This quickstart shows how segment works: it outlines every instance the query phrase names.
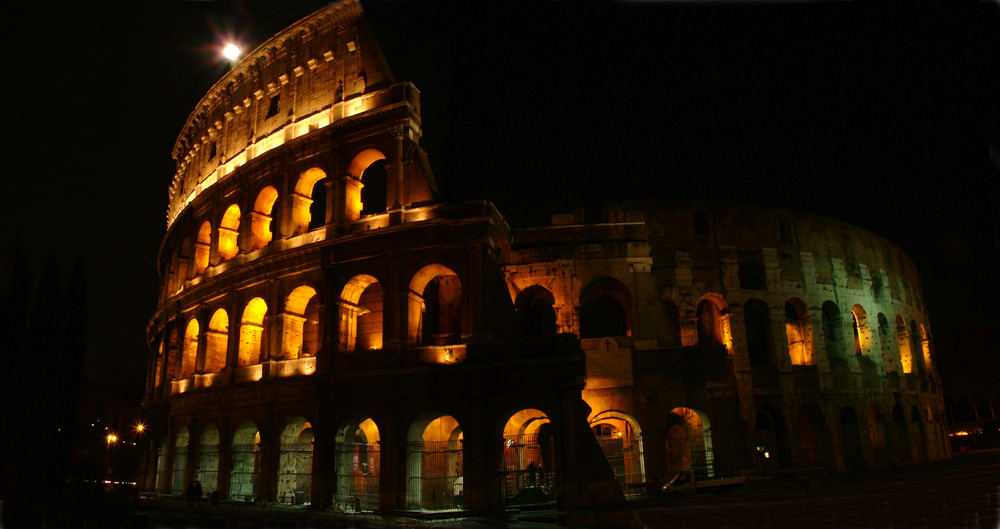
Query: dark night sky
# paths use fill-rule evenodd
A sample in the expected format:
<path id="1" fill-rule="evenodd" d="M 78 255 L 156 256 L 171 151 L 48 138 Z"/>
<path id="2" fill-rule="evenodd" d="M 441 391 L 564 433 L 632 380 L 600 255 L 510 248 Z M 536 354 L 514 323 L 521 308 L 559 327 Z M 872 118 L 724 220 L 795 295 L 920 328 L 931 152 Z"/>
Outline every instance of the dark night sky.
<path id="1" fill-rule="evenodd" d="M 499 6 L 382 1 L 365 5 L 397 80 L 412 80 L 423 93 L 425 146 L 447 199 L 492 198 L 516 228 L 594 200 L 646 196 L 703 198 L 799 209 L 841 218 L 881 234 L 902 245 L 920 266 L 942 369 L 999 342 L 993 306 L 1000 293 L 997 247 L 997 165 L 990 160 L 990 144 L 1000 157 L 1000 10 L 997 3 L 955 0 L 939 7 L 891 8 L 866 2 L 752 4 L 748 3 L 516 3 Z M 234 34 L 255 45 L 326 1 L 125 3 L 15 4 L 2 22 L 5 48 L 3 190 L 7 205 L 0 232 L 8 256 L 19 241 L 35 263 L 54 253 L 67 265 L 81 256 L 88 271 L 88 375 L 111 384 L 141 383 L 145 361 L 144 326 L 155 307 L 156 253 L 163 234 L 167 187 L 174 170 L 169 150 L 188 113 L 226 67 L 215 58 L 222 34 Z M 984 337 L 981 345 L 969 345 L 969 334 Z"/>

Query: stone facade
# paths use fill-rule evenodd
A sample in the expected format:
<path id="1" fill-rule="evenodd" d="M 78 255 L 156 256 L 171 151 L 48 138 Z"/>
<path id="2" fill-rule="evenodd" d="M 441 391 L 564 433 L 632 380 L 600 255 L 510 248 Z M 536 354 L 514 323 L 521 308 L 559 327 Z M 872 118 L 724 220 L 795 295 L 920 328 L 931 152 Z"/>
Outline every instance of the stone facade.
<path id="1" fill-rule="evenodd" d="M 162 283 L 160 304 L 148 327 L 150 357 L 144 413 L 150 438 L 141 486 L 149 492 L 178 494 L 193 479 L 228 500 L 333 506 L 341 510 L 452 509 L 492 510 L 533 498 L 552 498 L 569 507 L 619 502 L 683 469 L 705 476 L 813 467 L 847 471 L 947 458 L 931 335 L 915 266 L 898 247 L 873 234 L 834 220 L 798 213 L 696 203 L 635 203 L 607 208 L 592 219 L 581 213 L 554 216 L 551 226 L 512 231 L 490 202 L 440 203 L 421 140 L 419 93 L 413 85 L 394 81 L 355 1 L 343 1 L 300 20 L 252 52 L 210 90 L 189 118 L 173 150 L 177 165 L 159 260 Z"/>

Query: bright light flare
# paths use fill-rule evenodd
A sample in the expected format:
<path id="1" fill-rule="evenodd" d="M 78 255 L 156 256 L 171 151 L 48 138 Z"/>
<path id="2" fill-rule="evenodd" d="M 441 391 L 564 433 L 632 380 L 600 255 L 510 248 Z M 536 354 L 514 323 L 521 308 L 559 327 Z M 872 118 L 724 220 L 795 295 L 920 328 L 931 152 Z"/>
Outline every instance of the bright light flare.
<path id="1" fill-rule="evenodd" d="M 229 43 L 225 45 L 222 51 L 222 56 L 231 61 L 236 61 L 239 57 L 241 53 L 241 49 L 233 43 Z"/>
<path id="2" fill-rule="evenodd" d="M 135 427 L 136 432 L 141 433 L 143 433 L 145 429 L 145 425 L 142 423 L 137 423 Z"/>
<path id="3" fill-rule="evenodd" d="M 107 440 L 108 444 L 112 444 L 116 442 L 117 441 L 117 437 L 116 435 L 112 433 L 107 436 Z"/>

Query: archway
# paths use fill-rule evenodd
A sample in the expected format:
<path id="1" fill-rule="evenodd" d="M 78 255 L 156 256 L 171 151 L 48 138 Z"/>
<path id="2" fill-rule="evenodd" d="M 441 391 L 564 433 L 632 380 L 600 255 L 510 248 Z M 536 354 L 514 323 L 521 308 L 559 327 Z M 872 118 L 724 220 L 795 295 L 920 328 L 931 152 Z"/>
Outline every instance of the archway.
<path id="1" fill-rule="evenodd" d="M 526 336 L 544 336 L 556 333 L 556 314 L 554 308 L 555 299 L 551 292 L 541 286 L 533 285 L 520 292 L 515 301 L 515 308 L 521 323 L 522 333 Z"/>
<path id="2" fill-rule="evenodd" d="M 927 451 L 926 438 L 924 426 L 918 406 L 911 406 L 911 419 L 913 427 L 913 446 L 915 447 L 914 460 L 918 462 L 922 462 L 927 461 Z"/>
<path id="3" fill-rule="evenodd" d="M 383 307 L 384 293 L 381 285 L 375 277 L 365 274 L 355 276 L 345 284 L 340 297 L 340 346 L 342 351 L 363 351 L 382 349 L 383 321 Z"/>
<path id="4" fill-rule="evenodd" d="M 220 371 L 225 367 L 228 347 L 228 316 L 225 310 L 221 308 L 216 310 L 209 322 L 209 327 L 206 333 L 206 346 L 204 372 L 211 373 Z"/>
<path id="5" fill-rule="evenodd" d="M 807 467 L 822 466 L 826 465 L 830 459 L 830 431 L 826 424 L 824 415 L 818 406 L 811 404 L 805 404 L 800 407 L 798 414 L 798 425 L 800 444 L 800 457 L 802 465 Z"/>
<path id="6" fill-rule="evenodd" d="M 460 425 L 454 417 L 447 415 L 435 417 L 426 416 L 415 421 L 410 427 L 407 438 L 407 508 L 419 510 L 443 510 L 461 508 L 464 500 L 463 455 L 463 433 Z"/>
<path id="7" fill-rule="evenodd" d="M 645 493 L 642 486 L 645 481 L 645 464 L 643 450 L 642 430 L 638 423 L 632 416 L 617 410 L 608 410 L 594 415 L 589 424 L 616 478 L 622 485 L 623 491 L 628 497 Z"/>
<path id="8" fill-rule="evenodd" d="M 868 416 L 868 421 L 870 440 L 874 455 L 874 467 L 881 468 L 887 466 L 889 459 L 886 433 L 881 414 L 876 405 L 870 405 Z"/>
<path id="9" fill-rule="evenodd" d="M 930 342 L 926 328 L 923 324 L 919 324 L 919 334 L 924 367 L 928 372 L 932 371 L 931 351 Z"/>
<path id="10" fill-rule="evenodd" d="M 851 313 L 852 315 L 852 327 L 854 338 L 854 355 L 861 356 L 870 352 L 871 348 L 871 337 L 867 313 L 861 305 L 857 304 L 852 307 Z"/>
<path id="11" fill-rule="evenodd" d="M 462 283 L 454 271 L 440 264 L 432 264 L 423 267 L 411 278 L 408 305 L 408 332 L 411 343 L 418 345 L 444 345 L 455 344 L 461 342 L 462 326 L 461 308 L 462 294 Z"/>
<path id="12" fill-rule="evenodd" d="M 707 295 L 701 299 L 696 308 L 697 318 L 698 345 L 725 345 L 728 349 L 730 331 L 728 327 L 728 307 L 719 295 Z"/>
<path id="13" fill-rule="evenodd" d="M 173 450 L 172 480 L 170 489 L 172 494 L 180 494 L 184 492 L 186 488 L 185 476 L 187 464 L 188 452 L 188 448 L 190 439 L 189 432 L 187 427 L 181 427 L 175 436 Z"/>
<path id="14" fill-rule="evenodd" d="M 307 285 L 300 285 L 293 289 L 285 300 L 284 311 L 282 315 L 283 330 L 282 347 L 282 359 L 296 359 L 302 357 L 315 356 L 319 348 L 319 304 L 315 289 Z"/>
<path id="15" fill-rule="evenodd" d="M 232 204 L 227 209 L 223 215 L 219 228 L 218 249 L 218 253 L 220 260 L 224 261 L 230 259 L 239 252 L 238 241 L 241 210 L 237 204 Z"/>
<path id="16" fill-rule="evenodd" d="M 812 327 L 808 310 L 804 302 L 797 298 L 789 298 L 785 304 L 785 325 L 789 354 L 792 365 L 814 365 Z"/>
<path id="17" fill-rule="evenodd" d="M 667 419 L 667 441 L 666 446 L 668 466 L 668 475 L 672 477 L 678 472 L 692 470 L 698 478 L 709 478 L 715 476 L 715 463 L 711 432 L 711 427 L 708 417 L 703 412 L 683 407 L 673 408 Z"/>
<path id="18" fill-rule="evenodd" d="M 230 480 L 230 488 L 229 495 L 230 499 L 245 501 L 253 501 L 256 497 L 258 476 L 261 462 L 260 435 L 258 428 L 252 423 L 247 421 L 240 424 L 234 433 L 231 451 L 232 460 Z"/>
<path id="19" fill-rule="evenodd" d="M 387 205 L 387 178 L 384 161 L 387 157 L 376 149 L 369 148 L 358 153 L 352 160 L 348 167 L 348 177 L 346 183 L 346 207 L 345 216 L 348 221 L 358 220 L 361 216 L 385 211 Z"/>
<path id="20" fill-rule="evenodd" d="M 770 310 L 766 303 L 759 299 L 754 298 L 747 301 L 744 306 L 744 317 L 746 337 L 746 346 L 751 366 L 760 367 L 772 365 L 772 340 Z"/>
<path id="21" fill-rule="evenodd" d="M 754 430 L 754 453 L 758 467 L 765 472 L 772 472 L 788 465 L 788 448 L 786 440 L 786 428 L 783 416 L 780 410 L 770 406 L 764 406 L 757 409 Z"/>
<path id="22" fill-rule="evenodd" d="M 194 275 L 199 275 L 203 273 L 209 264 L 211 239 L 211 225 L 208 221 L 204 221 L 200 227 L 196 237 L 194 256 Z"/>
<path id="23" fill-rule="evenodd" d="M 552 488 L 555 482 L 555 466 L 554 433 L 549 419 L 545 413 L 536 409 L 524 409 L 512 415 L 505 424 L 503 431 L 503 450 L 500 469 L 501 491 L 506 501 L 512 504 L 540 503 L 552 500 Z"/>
<path id="24" fill-rule="evenodd" d="M 259 363 L 261 359 L 262 344 L 266 342 L 268 326 L 267 306 L 262 298 L 256 297 L 248 302 L 243 311 L 243 315 L 240 327 L 240 338 L 238 354 L 238 365 L 242 367 Z"/>
<path id="25" fill-rule="evenodd" d="M 904 464 L 912 461 L 912 446 L 904 409 L 897 403 L 892 410 L 892 448 L 891 452 L 894 457 L 893 463 L 898 464 Z"/>
<path id="26" fill-rule="evenodd" d="M 205 494 L 210 494 L 217 490 L 219 461 L 219 446 L 220 438 L 218 428 L 213 424 L 209 423 L 204 426 L 200 438 L 198 448 L 198 461 L 196 479 L 200 483 Z"/>
<path id="27" fill-rule="evenodd" d="M 855 472 L 865 469 L 865 463 L 862 450 L 860 433 L 857 414 L 852 407 L 842 407 L 839 420 L 841 429 L 842 453 L 845 469 L 849 472 Z"/>
<path id="28" fill-rule="evenodd" d="M 826 348 L 827 358 L 831 361 L 845 358 L 845 353 L 843 345 L 843 324 L 840 309 L 833 301 L 825 301 L 822 306 L 822 317 L 823 331 Z"/>
<path id="29" fill-rule="evenodd" d="M 251 217 L 251 235 L 250 250 L 255 250 L 264 247 L 271 242 L 273 236 L 271 227 L 273 206 L 278 196 L 277 190 L 271 186 L 267 186 L 260 191 L 255 202 Z"/>
<path id="30" fill-rule="evenodd" d="M 914 370 L 914 363 L 913 359 L 909 333 L 905 321 L 901 315 L 897 315 L 895 320 L 898 349 L 901 366 L 904 374 L 911 374 Z"/>
<path id="31" fill-rule="evenodd" d="M 303 172 L 297 181 L 291 197 L 291 215 L 293 235 L 298 235 L 325 224 L 326 204 L 326 187 L 327 175 L 321 168 L 313 167 Z"/>
<path id="32" fill-rule="evenodd" d="M 580 339 L 622 336 L 631 336 L 631 303 L 628 289 L 619 281 L 609 277 L 604 277 L 591 282 L 580 292 Z"/>
<path id="33" fill-rule="evenodd" d="M 186 329 L 182 346 L 180 367 L 176 378 L 183 379 L 193 376 L 196 364 L 199 334 L 200 329 L 197 319 L 193 318 L 189 321 Z"/>
<path id="34" fill-rule="evenodd" d="M 380 468 L 380 433 L 375 423 L 370 417 L 360 420 L 351 421 L 341 427 L 337 434 L 335 464 L 337 485 L 334 501 L 338 509 L 356 512 L 374 511 L 378 508 Z"/>
<path id="35" fill-rule="evenodd" d="M 313 431 L 310 423 L 303 418 L 299 417 L 290 420 L 281 432 L 277 495 L 277 502 L 294 505 L 309 504 L 311 500 L 313 443 Z"/>

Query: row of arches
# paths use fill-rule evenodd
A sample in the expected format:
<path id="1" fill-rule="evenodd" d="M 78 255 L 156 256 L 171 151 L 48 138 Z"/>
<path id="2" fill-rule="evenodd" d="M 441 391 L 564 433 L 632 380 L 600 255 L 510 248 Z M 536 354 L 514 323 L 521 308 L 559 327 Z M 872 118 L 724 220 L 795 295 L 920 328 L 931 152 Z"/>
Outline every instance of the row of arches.
<path id="1" fill-rule="evenodd" d="M 207 495 L 217 491 L 222 498 L 240 502 L 268 500 L 265 479 L 273 480 L 273 500 L 285 504 L 307 504 L 315 500 L 313 479 L 319 471 L 332 478 L 329 500 L 341 511 L 371 511 L 379 508 L 383 449 L 394 449 L 371 416 L 348 420 L 335 430 L 332 468 L 316 468 L 314 456 L 316 438 L 312 424 L 303 417 L 293 417 L 284 422 L 271 448 L 256 422 L 241 421 L 225 439 L 213 422 L 201 425 L 195 438 L 187 426 L 180 426 L 171 439 L 164 437 L 155 454 L 155 472 L 147 475 L 147 489 L 180 495 L 190 481 L 198 480 Z M 405 456 L 401 469 L 386 469 L 404 476 L 406 508 L 414 510 L 455 510 L 464 507 L 464 431 L 458 420 L 452 415 L 426 414 L 417 417 L 405 431 Z M 496 446 L 500 451 L 497 475 L 501 497 L 508 503 L 553 501 L 559 472 L 561 431 L 544 411 L 529 407 L 509 415 Z M 596 414 L 590 421 L 591 429 L 617 479 L 627 493 L 641 492 L 648 477 L 644 459 L 642 429 L 633 417 L 615 409 Z M 706 414 L 689 408 L 674 408 L 666 419 L 668 434 L 665 449 L 669 473 L 692 470 L 704 478 L 714 475 L 711 430 Z"/>
<path id="2" fill-rule="evenodd" d="M 234 318 L 238 318 L 238 328 L 231 334 L 231 316 L 225 307 L 215 308 L 205 325 L 196 314 L 188 318 L 182 329 L 174 327 L 160 344 L 155 379 L 156 387 L 160 384 L 165 356 L 168 368 L 166 379 L 185 379 L 197 374 L 216 373 L 228 366 L 236 368 L 250 366 L 268 360 L 292 360 L 316 356 L 322 345 L 322 324 L 324 309 L 316 289 L 309 285 L 298 285 L 284 298 L 278 313 L 261 297 L 255 297 L 246 303 Z M 446 266 L 437 263 L 423 266 L 411 278 L 405 302 L 408 326 L 408 343 L 415 345 L 448 345 L 460 343 L 463 335 L 462 283 L 457 274 Z M 385 289 L 377 278 L 369 274 L 358 274 L 346 282 L 336 303 L 337 324 L 330 332 L 337 332 L 339 350 L 347 353 L 383 349 Z"/>
<path id="3" fill-rule="evenodd" d="M 333 219 L 332 188 L 333 182 L 327 172 L 318 167 L 312 167 L 299 174 L 286 198 L 282 201 L 278 189 L 273 185 L 265 185 L 256 192 L 252 201 L 244 203 L 235 202 L 228 205 L 217 219 L 203 219 L 192 237 L 185 237 L 171 253 L 165 268 L 165 286 L 167 296 L 178 292 L 187 280 L 202 275 L 210 265 L 228 261 L 241 252 L 251 252 L 269 246 L 277 231 L 290 238 L 327 225 Z M 386 157 L 379 149 L 367 148 L 356 154 L 348 167 L 344 190 L 344 220 L 349 222 L 368 215 L 384 212 L 387 208 L 387 186 Z M 283 214 L 286 219 L 282 230 L 273 222 Z"/>

